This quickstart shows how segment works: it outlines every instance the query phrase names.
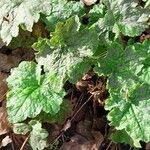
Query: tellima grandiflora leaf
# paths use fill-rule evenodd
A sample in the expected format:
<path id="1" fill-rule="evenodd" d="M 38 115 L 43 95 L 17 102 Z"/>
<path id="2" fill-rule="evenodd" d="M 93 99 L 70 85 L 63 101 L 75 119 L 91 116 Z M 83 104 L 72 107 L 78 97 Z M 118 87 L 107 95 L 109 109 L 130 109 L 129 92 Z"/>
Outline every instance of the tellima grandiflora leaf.
<path id="1" fill-rule="evenodd" d="M 30 132 L 29 137 L 29 142 L 32 147 L 33 150 L 43 150 L 46 146 L 47 148 L 47 141 L 48 133 L 45 128 L 44 130 L 42 127 L 42 126 L 41 122 L 40 122 L 36 120 L 31 120 L 28 124 L 24 123 L 18 123 L 14 124 L 14 132 L 17 134 L 26 134 Z"/>
<path id="2" fill-rule="evenodd" d="M 104 18 L 100 18 L 98 23 L 100 30 L 111 31 L 113 31 L 117 35 L 121 33 L 124 35 L 133 37 L 136 36 L 140 35 L 148 26 L 148 24 L 147 22 L 149 18 L 150 14 L 150 10 L 147 10 L 147 9 L 140 6 L 138 6 L 139 2 L 138 0 L 102 0 L 103 3 L 107 6 L 107 10 L 105 15 Z"/>
<path id="3" fill-rule="evenodd" d="M 0 0 L 0 36 L 5 43 L 9 44 L 12 38 L 18 36 L 19 28 L 20 24 L 24 30 L 32 31 L 32 29 L 33 23 L 38 21 L 40 17 L 40 13 L 46 14 L 48 15 L 51 11 L 51 0 L 11 0 Z"/>
<path id="4" fill-rule="evenodd" d="M 150 49 L 150 41 L 146 41 L 142 44 L 136 43 L 133 45 L 128 46 L 124 49 L 120 45 L 116 43 L 112 43 L 108 48 L 108 52 L 106 58 L 99 63 L 99 67 L 95 68 L 99 74 L 103 74 L 108 76 L 108 87 L 110 94 L 110 98 L 106 102 L 105 109 L 110 111 L 107 117 L 110 122 L 110 125 L 115 127 L 118 130 L 124 130 L 124 133 L 128 134 L 132 141 L 129 142 L 125 139 L 128 135 L 122 135 L 122 141 L 132 143 L 136 147 L 140 147 L 140 141 L 150 142 L 150 127 L 149 129 L 150 121 L 150 81 L 149 83 L 150 77 L 150 67 L 149 63 Z M 117 137 L 119 137 L 115 135 L 115 142 Z"/>
<path id="5" fill-rule="evenodd" d="M 42 76 L 41 69 L 41 68 L 33 62 L 21 62 L 19 66 L 16 68 L 12 69 L 11 74 L 7 79 L 9 91 L 7 95 L 7 103 L 8 117 L 10 121 L 10 122 L 14 123 L 23 121 L 28 118 L 33 118 L 35 117 L 43 111 L 46 113 L 48 113 L 53 116 L 54 115 L 59 112 L 62 101 L 65 94 L 63 88 L 57 88 L 57 83 L 58 85 L 59 80 L 56 75 L 43 74 Z"/>
<path id="6" fill-rule="evenodd" d="M 56 24 L 60 21 L 64 21 L 70 17 L 74 15 L 76 15 L 83 16 L 85 13 L 84 7 L 84 3 L 81 1 L 75 1 L 59 0 L 51 0 L 51 11 L 50 15 L 42 16 L 42 20 L 44 21 L 46 25 L 48 30 L 51 31 L 53 31 L 55 28 Z"/>
<path id="7" fill-rule="evenodd" d="M 65 22 L 67 23 L 59 22 L 57 25 L 54 33 L 52 33 L 52 37 L 49 41 L 49 39 L 41 39 L 36 43 L 33 46 L 36 51 L 38 51 L 36 57 L 37 61 L 39 65 L 44 66 L 44 71 L 47 72 L 51 72 L 55 73 L 59 78 L 60 76 L 60 87 L 62 81 L 63 83 L 67 80 L 69 80 L 74 83 L 82 77 L 84 73 L 86 73 L 90 68 L 92 64 L 91 59 L 98 46 L 98 34 L 95 28 L 86 28 L 82 30 L 79 28 L 81 28 L 81 24 L 79 20 L 78 16 L 75 16 L 70 18 Z"/>

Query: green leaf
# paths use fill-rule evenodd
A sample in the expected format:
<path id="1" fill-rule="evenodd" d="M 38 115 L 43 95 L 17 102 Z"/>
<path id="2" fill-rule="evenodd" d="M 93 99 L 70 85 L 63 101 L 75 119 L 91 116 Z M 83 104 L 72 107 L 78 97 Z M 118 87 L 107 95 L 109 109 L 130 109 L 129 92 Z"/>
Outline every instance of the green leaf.
<path id="1" fill-rule="evenodd" d="M 105 60 L 100 61 L 100 68 L 96 68 L 99 74 L 109 75 L 108 80 L 108 87 L 110 94 L 110 96 L 106 103 L 105 109 L 110 111 L 107 117 L 110 122 L 110 125 L 115 127 L 118 130 L 123 130 L 131 137 L 133 141 L 133 145 L 136 147 L 140 147 L 139 141 L 143 141 L 147 142 L 150 141 L 150 132 L 149 128 L 150 120 L 150 108 L 149 110 L 150 102 L 150 95 L 149 90 L 150 92 L 149 73 L 150 67 L 146 62 L 150 54 L 150 41 L 147 41 L 142 44 L 138 43 L 128 46 L 124 50 L 120 45 L 116 43 L 112 43 L 108 48 L 108 52 Z M 129 142 L 127 139 L 126 141 L 124 136 L 124 142 Z"/>
<path id="2" fill-rule="evenodd" d="M 150 99 L 150 95 L 148 91 L 150 90 L 150 86 L 149 86 L 142 85 L 138 87 L 133 89 L 129 88 L 124 89 L 124 91 L 123 92 L 123 88 L 117 96 L 117 93 L 112 90 L 110 91 L 111 93 L 111 98 L 107 101 L 106 105 L 106 109 L 111 111 L 108 116 L 108 118 L 111 122 L 110 125 L 115 127 L 118 131 L 119 130 L 125 129 L 125 130 L 132 139 L 135 147 L 140 147 L 140 145 L 139 141 L 143 141 L 148 142 L 150 139 L 150 134 L 149 127 L 150 121 L 149 117 L 150 117 L 149 113 Z"/>
<path id="3" fill-rule="evenodd" d="M 148 84 L 150 84 L 150 67 L 147 68 L 142 70 L 140 77 L 141 80 Z"/>
<path id="4" fill-rule="evenodd" d="M 24 29 L 30 31 L 32 31 L 33 24 L 38 21 L 40 17 L 40 13 L 49 14 L 51 10 L 51 4 L 50 6 L 51 1 L 49 0 L 45 0 L 44 2 L 41 0 L 16 0 L 1 0 L 0 3 L 0 13 L 1 11 L 0 18 L 0 36 L 5 43 L 9 44 L 12 39 L 12 37 L 18 37 L 19 27 L 20 26 Z"/>
<path id="5" fill-rule="evenodd" d="M 32 127 L 25 123 L 16 123 L 13 125 L 13 129 L 14 133 L 19 134 L 23 134 L 24 135 L 31 131 L 32 129 Z"/>
<path id="6" fill-rule="evenodd" d="M 59 81 L 58 80 L 57 76 L 50 76 L 46 74 L 41 75 L 41 68 L 38 66 L 33 62 L 21 62 L 18 68 L 14 68 L 11 72 L 11 74 L 8 78 L 7 80 L 10 91 L 8 92 L 7 97 L 8 101 L 7 102 L 7 107 L 9 120 L 14 123 L 23 121 L 23 120 L 27 119 L 27 117 L 33 118 L 37 116 L 42 111 L 54 115 L 60 110 L 60 106 L 62 102 L 63 96 L 64 98 L 65 93 L 63 90 L 56 87 Z"/>
<path id="7" fill-rule="evenodd" d="M 147 20 L 148 20 L 150 11 L 140 6 L 138 6 L 138 1 L 136 0 L 103 0 L 103 1 L 107 7 L 107 13 L 106 13 L 104 18 L 100 18 L 99 23 L 98 22 L 100 30 L 111 31 L 112 31 L 117 34 L 116 35 L 117 37 L 120 33 L 120 32 L 127 36 L 131 36 L 132 37 L 140 35 L 148 26 Z"/>
<path id="8" fill-rule="evenodd" d="M 120 68 L 123 66 L 121 65 L 123 60 L 122 58 L 123 52 L 124 51 L 122 45 L 119 44 L 114 42 L 114 43 L 111 44 L 106 46 L 107 52 L 106 57 L 103 59 L 99 59 L 101 60 L 97 61 L 97 63 L 94 69 L 95 69 L 95 71 L 101 74 L 108 75 L 109 75 L 116 70 L 118 71 L 118 68 Z M 120 70 L 121 72 L 121 69 Z"/>
<path id="9" fill-rule="evenodd" d="M 142 1 L 146 2 L 145 7 L 149 7 L 150 9 L 150 0 L 144 0 Z"/>
<path id="10" fill-rule="evenodd" d="M 28 123 L 30 124 L 32 128 L 32 132 L 30 134 L 30 145 L 31 145 L 33 150 L 43 150 L 46 146 L 47 148 L 47 142 L 48 132 L 44 129 L 42 127 L 41 123 L 39 121 L 33 120 Z"/>
<path id="11" fill-rule="evenodd" d="M 133 145 L 133 141 L 131 137 L 125 132 L 127 131 L 122 130 L 118 130 L 116 131 L 113 133 L 112 133 L 110 137 L 113 141 L 114 142 L 119 143 L 117 142 L 122 143 L 129 143 L 132 147 Z"/>
<path id="12" fill-rule="evenodd" d="M 60 0 L 51 0 L 51 11 L 50 15 L 46 16 L 43 16 L 42 19 L 46 24 L 48 30 L 53 31 L 55 28 L 56 24 L 60 21 L 64 21 L 70 17 L 76 15 L 80 15 L 81 17 L 84 13 L 84 5 L 81 1 L 79 2 L 74 1 Z"/>
<path id="13" fill-rule="evenodd" d="M 57 114 L 53 115 L 49 114 L 50 113 L 45 113 L 43 112 L 39 114 L 36 118 L 37 120 L 41 120 L 41 122 L 47 122 L 52 124 L 53 123 L 63 124 L 66 120 L 68 118 L 69 118 L 72 111 L 72 106 L 68 100 L 64 99 L 64 100 L 61 105 L 60 109 Z"/>
<path id="14" fill-rule="evenodd" d="M 24 135 L 30 131 L 29 138 L 29 142 L 32 147 L 33 150 L 43 150 L 46 146 L 47 148 L 47 141 L 48 133 L 44 128 L 43 130 L 42 126 L 41 122 L 40 122 L 36 120 L 31 120 L 28 124 L 24 123 L 18 123 L 14 124 L 14 126 L 13 131 L 17 134 L 22 134 Z"/>
<path id="15" fill-rule="evenodd" d="M 89 18 L 90 24 L 96 23 L 97 22 L 99 18 L 103 18 L 105 14 L 106 9 L 105 5 L 100 3 L 101 4 L 94 5 L 92 9 L 90 10 L 89 14 Z"/>
<path id="16" fill-rule="evenodd" d="M 55 73 L 59 78 L 60 76 L 60 85 L 61 87 L 61 82 L 63 83 L 67 80 L 69 80 L 74 83 L 81 78 L 83 74 L 89 70 L 92 64 L 91 59 L 97 48 L 98 44 L 98 34 L 95 29 L 95 28 L 80 30 L 81 25 L 77 16 L 75 16 L 70 18 L 64 23 L 61 22 L 57 24 L 55 32 L 54 32 L 52 37 L 50 40 L 46 39 L 41 39 L 36 43 L 33 45 L 34 49 L 38 51 L 37 56 L 37 63 L 44 66 L 44 71 L 49 72 Z"/>
<path id="17" fill-rule="evenodd" d="M 64 47 L 71 44 L 71 46 L 75 46 L 74 45 L 76 41 L 74 41 L 74 38 L 76 38 L 75 35 L 77 35 L 81 32 L 78 32 L 80 28 L 81 24 L 78 17 L 76 16 L 74 17 L 72 17 L 67 20 L 65 24 L 62 22 L 58 22 L 58 23 L 55 30 L 52 35 L 53 35 L 52 40 L 51 38 L 50 42 L 52 45 L 53 46 L 60 47 L 58 46 Z"/>
<path id="18" fill-rule="evenodd" d="M 142 43 L 135 43 L 134 45 L 130 45 L 125 48 L 127 49 L 124 49 L 122 45 L 116 42 L 112 42 L 108 45 L 106 46 L 107 52 L 105 59 L 100 59 L 102 60 L 97 61 L 97 64 L 95 68 L 96 72 L 106 75 L 114 74 L 118 73 L 116 74 L 123 76 L 124 74 L 124 77 L 132 72 L 133 74 L 138 75 L 142 69 L 143 67 L 147 67 L 150 66 L 148 58 L 149 58 L 150 54 L 150 41 L 146 41 L 141 44 Z"/>

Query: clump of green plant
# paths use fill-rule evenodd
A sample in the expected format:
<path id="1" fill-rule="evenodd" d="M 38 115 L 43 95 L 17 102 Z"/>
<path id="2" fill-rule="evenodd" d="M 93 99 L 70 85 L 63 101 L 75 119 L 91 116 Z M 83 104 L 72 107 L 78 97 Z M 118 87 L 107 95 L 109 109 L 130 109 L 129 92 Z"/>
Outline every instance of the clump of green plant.
<path id="1" fill-rule="evenodd" d="M 30 132 L 30 142 L 33 149 L 43 149 L 47 146 L 46 141 L 49 132 L 42 128 L 41 121 L 56 122 L 62 122 L 66 115 L 68 103 L 64 100 L 65 92 L 63 87 L 65 82 L 68 81 L 75 83 L 94 65 L 94 71 L 100 75 L 108 76 L 108 80 L 107 87 L 111 96 L 106 101 L 105 108 L 109 113 L 107 117 L 111 124 L 116 130 L 111 136 L 112 140 L 116 142 L 124 142 L 136 147 L 140 147 L 140 141 L 150 142 L 150 136 L 150 85 L 150 41 L 146 39 L 143 43 L 135 42 L 132 38 L 138 36 L 148 28 L 148 20 L 150 16 L 149 1 L 146 1 L 145 6 L 140 6 L 138 0 L 101 0 L 98 4 L 94 4 L 88 12 L 85 9 L 83 2 L 62 0 L 35 0 L 37 1 L 29 0 L 12 1 L 0 0 L 0 12 L 3 12 L 0 16 L 0 38 L 8 45 L 11 41 L 13 37 L 17 37 L 19 33 L 19 27 L 25 30 L 32 31 L 33 24 L 39 20 L 45 23 L 47 29 L 52 34 L 47 38 L 40 38 L 31 46 L 35 49 L 36 62 L 30 61 L 21 62 L 19 66 L 11 70 L 11 74 L 7 80 L 9 91 L 7 94 L 7 108 L 9 121 L 14 124 L 14 130 L 16 133 L 23 134 Z M 126 44 L 122 41 L 122 36 L 128 36 L 129 40 Z M 83 20 L 84 16 L 88 16 L 88 23 L 85 25 Z M 28 118 L 32 120 L 27 123 L 23 122 Z"/>

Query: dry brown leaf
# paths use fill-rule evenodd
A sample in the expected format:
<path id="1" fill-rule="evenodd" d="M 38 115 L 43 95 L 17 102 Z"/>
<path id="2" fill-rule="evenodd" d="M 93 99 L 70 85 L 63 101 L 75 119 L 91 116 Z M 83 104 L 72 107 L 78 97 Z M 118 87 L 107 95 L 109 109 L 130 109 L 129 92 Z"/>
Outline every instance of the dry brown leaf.
<path id="1" fill-rule="evenodd" d="M 61 150 L 98 150 L 98 148 L 94 141 L 90 141 L 88 140 L 84 137 L 80 135 L 77 134 L 73 136 L 69 142 L 64 143 L 60 149 Z"/>
<path id="2" fill-rule="evenodd" d="M 1 38 L 0 40 L 0 48 L 2 48 L 5 44 L 2 40 Z"/>
<path id="3" fill-rule="evenodd" d="M 94 138 L 94 142 L 96 147 L 99 148 L 104 140 L 104 137 L 101 132 L 92 130 L 91 132 Z"/>
<path id="4" fill-rule="evenodd" d="M 104 136 L 98 131 L 94 131 L 92 128 L 92 122 L 89 120 L 85 120 L 83 121 L 82 121 L 78 124 L 77 129 L 77 133 L 79 134 L 76 134 L 72 137 L 71 137 L 70 141 L 63 144 L 61 148 L 61 150 L 98 150 L 104 140 Z"/>
<path id="5" fill-rule="evenodd" d="M 0 135 L 8 133 L 11 127 L 11 126 L 7 119 L 7 115 L 6 108 L 2 107 L 0 107 Z"/>
<path id="6" fill-rule="evenodd" d="M 150 142 L 146 144 L 146 148 L 144 149 L 149 150 L 150 150 Z"/>
<path id="7" fill-rule="evenodd" d="M 18 65 L 21 60 L 20 58 L 13 56 L 0 53 L 0 71 L 2 71 L 9 72 L 11 68 L 18 66 Z"/>
<path id="8" fill-rule="evenodd" d="M 0 102 L 5 99 L 5 97 L 7 90 L 6 78 L 9 76 L 5 73 L 0 72 Z"/>
<path id="9" fill-rule="evenodd" d="M 6 101 L 2 101 L 5 99 L 7 90 L 8 90 L 6 82 L 6 78 L 8 77 L 8 74 L 0 72 L 0 101 L 2 104 L 2 106 L 0 108 L 0 135 L 4 134 L 8 132 L 9 132 L 11 126 L 10 125 L 8 121 L 7 120 L 7 116 L 6 107 L 5 105 Z"/>
<path id="10" fill-rule="evenodd" d="M 34 53 L 33 49 L 26 49 L 18 48 L 12 51 L 12 55 L 16 57 L 21 59 L 22 61 L 26 60 L 25 61 L 29 60 L 27 61 L 32 60 L 33 60 L 35 56 L 34 57 Z"/>
<path id="11" fill-rule="evenodd" d="M 83 121 L 81 121 L 78 123 L 76 131 L 88 139 L 92 140 L 91 139 L 93 140 L 93 137 L 91 133 L 92 127 L 92 121 L 90 120 L 86 120 L 86 119 Z"/>
<path id="12" fill-rule="evenodd" d="M 13 140 L 12 144 L 14 148 L 14 150 L 20 150 L 20 149 L 27 137 L 27 135 L 21 135 L 12 133 L 11 137 Z M 33 150 L 29 144 L 28 142 L 27 142 L 24 147 L 23 150 Z"/>

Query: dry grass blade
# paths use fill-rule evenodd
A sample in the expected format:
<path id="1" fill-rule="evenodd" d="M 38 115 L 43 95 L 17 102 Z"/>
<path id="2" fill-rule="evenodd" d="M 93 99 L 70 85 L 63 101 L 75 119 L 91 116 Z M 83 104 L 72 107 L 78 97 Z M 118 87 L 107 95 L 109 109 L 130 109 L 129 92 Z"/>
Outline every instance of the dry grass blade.
<path id="1" fill-rule="evenodd" d="M 21 150 L 23 150 L 30 136 L 30 134 L 29 134 L 23 143 L 20 149 Z"/>

